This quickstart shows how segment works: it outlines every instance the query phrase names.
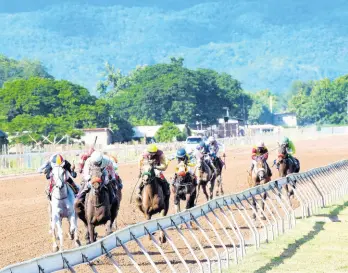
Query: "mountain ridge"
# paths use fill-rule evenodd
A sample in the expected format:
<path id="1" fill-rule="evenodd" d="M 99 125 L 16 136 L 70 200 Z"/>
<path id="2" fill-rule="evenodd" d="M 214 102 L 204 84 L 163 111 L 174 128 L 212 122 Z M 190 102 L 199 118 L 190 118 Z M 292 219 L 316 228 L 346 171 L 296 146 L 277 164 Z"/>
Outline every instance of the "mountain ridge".
<path id="1" fill-rule="evenodd" d="M 285 92 L 294 80 L 314 80 L 325 77 L 333 78 L 345 73 L 348 62 L 348 29 L 343 26 L 348 25 L 348 8 L 342 0 L 326 1 L 306 1 L 310 4 L 299 1 L 285 1 L 282 5 L 273 0 L 269 0 L 262 3 L 255 1 L 205 1 L 199 4 L 195 1 L 187 1 L 185 8 L 170 9 L 160 6 L 127 7 L 123 5 L 101 6 L 76 3 L 72 4 L 66 3 L 50 6 L 34 11 L 14 13 L 0 13 L 0 24 L 3 30 L 0 34 L 0 52 L 10 57 L 38 59 L 48 67 L 50 73 L 57 78 L 64 78 L 86 86 L 94 93 L 96 84 L 103 69 L 103 64 L 107 61 L 126 72 L 134 68 L 138 65 L 168 62 L 171 56 L 184 57 L 186 66 L 190 68 L 205 67 L 228 73 L 242 82 L 244 89 L 255 91 L 268 88 L 277 93 Z M 153 0 L 152 4 L 160 1 Z"/>

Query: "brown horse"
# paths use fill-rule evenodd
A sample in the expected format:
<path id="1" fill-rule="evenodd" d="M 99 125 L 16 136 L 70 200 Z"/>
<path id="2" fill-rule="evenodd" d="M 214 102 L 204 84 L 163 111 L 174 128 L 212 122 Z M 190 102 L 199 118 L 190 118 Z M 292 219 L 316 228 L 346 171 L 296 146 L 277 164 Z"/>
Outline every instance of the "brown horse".
<path id="1" fill-rule="evenodd" d="M 197 157 L 197 163 L 196 167 L 195 172 L 197 178 L 198 188 L 198 195 L 201 185 L 204 194 L 207 200 L 208 201 L 212 199 L 213 199 L 213 193 L 215 184 L 216 174 L 210 168 L 206 162 L 206 161 L 210 160 L 209 155 L 204 155 L 199 153 L 196 157 Z M 206 187 L 209 182 L 210 182 L 210 189 L 209 187 L 210 194 L 208 195 Z M 198 196 L 197 195 L 196 202 L 198 198 Z"/>
<path id="2" fill-rule="evenodd" d="M 108 235 L 112 233 L 112 226 L 118 214 L 119 209 L 120 205 L 120 193 L 116 194 L 116 198 L 113 200 L 109 200 L 109 193 L 104 185 L 104 181 L 102 173 L 100 167 L 96 167 L 91 170 L 91 190 L 87 193 L 84 205 L 82 211 L 80 207 L 76 208 L 79 217 L 84 223 L 87 229 L 86 240 L 87 238 L 88 243 L 95 242 L 97 235 L 95 232 L 95 227 L 101 225 L 106 225 L 106 234 Z M 111 181 L 108 183 L 112 183 Z"/>
<path id="3" fill-rule="evenodd" d="M 142 181 L 141 182 L 144 186 L 142 193 L 142 198 L 137 199 L 137 205 L 139 209 L 145 216 L 146 220 L 150 220 L 153 215 L 159 213 L 163 214 L 161 216 L 166 216 L 168 212 L 169 206 L 169 200 L 170 196 L 165 196 L 162 189 L 161 185 L 159 185 L 158 178 L 155 172 L 154 165 L 149 163 L 148 161 L 144 161 L 141 172 L 141 177 Z M 166 238 L 162 231 L 159 239 L 161 243 L 166 243 Z"/>
<path id="4" fill-rule="evenodd" d="M 250 175 L 251 185 L 249 186 L 253 187 L 264 184 L 270 181 L 272 179 L 268 175 L 267 169 L 265 165 L 266 164 L 264 160 L 263 156 L 257 156 L 253 162 L 253 166 L 254 164 L 253 170 Z M 256 211 L 258 210 L 257 207 L 256 201 L 257 200 L 253 199 L 253 205 Z M 267 196 L 265 192 L 262 196 L 263 200 L 267 200 L 266 199 Z M 261 207 L 263 211 L 264 209 L 264 202 L 261 202 Z M 256 216 L 254 213 L 253 217 L 256 218 Z"/>
<path id="5" fill-rule="evenodd" d="M 276 159 L 275 163 L 279 172 L 279 176 L 281 177 L 285 177 L 289 174 L 294 173 L 298 173 L 301 169 L 297 167 L 293 161 L 289 159 L 289 157 L 285 143 L 281 145 L 279 145 L 277 161 Z M 291 197 L 290 196 L 294 194 L 293 190 L 289 191 L 289 188 L 287 184 L 285 186 L 289 199 Z M 296 158 L 293 159 L 298 161 Z"/>
<path id="6" fill-rule="evenodd" d="M 222 174 L 223 164 L 220 158 L 218 157 L 214 157 L 212 160 L 213 163 L 216 168 L 217 171 L 216 176 L 217 187 L 216 192 L 216 196 L 219 196 L 221 192 L 221 195 L 224 195 L 224 193 L 222 181 Z"/>
<path id="7" fill-rule="evenodd" d="M 173 182 L 174 203 L 175 207 L 175 211 L 176 213 L 180 212 L 180 200 L 187 201 L 186 204 L 186 209 L 190 209 L 190 208 L 194 207 L 197 193 L 196 187 L 197 189 L 197 187 L 195 179 L 193 179 L 191 174 L 188 172 L 188 168 L 187 167 L 183 161 L 181 161 L 177 166 L 177 170 L 174 177 Z"/>

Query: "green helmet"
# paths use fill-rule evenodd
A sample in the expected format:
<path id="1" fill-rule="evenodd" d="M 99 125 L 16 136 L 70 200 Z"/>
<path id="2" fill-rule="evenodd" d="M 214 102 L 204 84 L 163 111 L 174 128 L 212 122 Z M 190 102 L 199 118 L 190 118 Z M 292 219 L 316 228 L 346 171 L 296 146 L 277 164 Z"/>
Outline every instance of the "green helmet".
<path id="1" fill-rule="evenodd" d="M 284 137 L 283 139 L 283 143 L 286 144 L 288 144 L 290 140 L 289 139 L 288 137 Z"/>

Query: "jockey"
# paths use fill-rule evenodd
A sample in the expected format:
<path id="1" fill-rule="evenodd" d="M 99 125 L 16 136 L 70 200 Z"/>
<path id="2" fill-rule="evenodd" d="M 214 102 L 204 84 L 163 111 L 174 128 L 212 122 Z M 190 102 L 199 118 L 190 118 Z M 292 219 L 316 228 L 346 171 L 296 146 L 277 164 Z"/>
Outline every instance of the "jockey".
<path id="1" fill-rule="evenodd" d="M 49 160 L 44 163 L 38 170 L 39 174 L 40 173 L 44 172 L 45 175 L 47 180 L 51 180 L 50 184 L 49 185 L 48 194 L 49 200 L 52 190 L 52 182 L 53 184 L 51 173 L 53 167 L 56 166 L 60 166 L 66 171 L 69 173 L 68 177 L 66 181 L 70 186 L 74 193 L 75 194 L 77 194 L 79 190 L 72 178 L 76 178 L 77 174 L 74 170 L 75 166 L 72 166 L 69 161 L 63 159 L 63 158 L 59 153 L 52 155 Z"/>
<path id="2" fill-rule="evenodd" d="M 191 176 L 192 181 L 194 181 L 196 180 L 194 174 L 194 170 L 192 169 L 195 165 L 195 163 L 191 162 L 190 157 L 187 153 L 185 149 L 183 148 L 179 148 L 176 153 L 176 157 L 178 161 L 178 165 L 180 162 L 184 162 L 185 165 L 189 167 L 188 170 L 188 171 Z M 176 167 L 176 171 L 178 171 L 177 169 Z"/>
<path id="3" fill-rule="evenodd" d="M 108 156 L 111 161 L 112 161 L 113 167 L 115 173 L 117 184 L 117 188 L 121 190 L 123 187 L 122 181 L 120 177 L 117 172 L 118 168 L 118 161 L 116 157 L 112 155 Z M 103 157 L 108 157 L 106 156 L 105 156 Z"/>
<path id="4" fill-rule="evenodd" d="M 263 141 L 260 141 L 257 146 L 253 147 L 252 150 L 252 155 L 251 157 L 253 161 L 257 159 L 255 158 L 262 156 L 267 170 L 268 176 L 271 177 L 272 175 L 271 169 L 270 168 L 267 162 L 268 156 L 269 156 L 269 152 Z M 251 168 L 251 173 L 253 170 L 254 164 L 252 161 Z"/>
<path id="5" fill-rule="evenodd" d="M 294 144 L 288 137 L 284 137 L 282 143 L 283 146 L 284 144 L 287 150 L 288 156 L 293 163 L 294 163 L 297 168 L 299 168 L 298 160 L 295 159 L 294 156 L 296 152 L 296 149 Z"/>
<path id="6" fill-rule="evenodd" d="M 88 151 L 81 155 L 79 163 L 79 173 L 81 174 L 83 171 L 84 166 L 86 161 L 91 155 L 95 150 L 93 147 L 88 150 Z"/>
<path id="7" fill-rule="evenodd" d="M 139 160 L 139 165 L 140 173 L 139 177 L 140 177 L 142 169 L 144 163 L 144 159 L 154 163 L 155 172 L 157 179 L 162 187 L 163 192 L 165 196 L 170 196 L 170 191 L 169 184 L 164 176 L 162 172 L 166 170 L 168 166 L 168 161 L 163 152 L 157 148 L 156 144 L 149 144 Z M 140 183 L 137 193 L 139 199 L 141 200 L 142 196 L 141 197 L 142 190 L 144 186 L 143 183 Z"/>
<path id="8" fill-rule="evenodd" d="M 208 145 L 207 146 L 204 141 L 200 142 L 196 149 L 199 153 L 196 153 L 197 162 L 199 159 L 200 154 L 205 155 L 209 155 L 210 152 L 209 149 Z M 206 167 L 210 168 L 212 172 L 216 174 L 217 172 L 216 168 L 212 161 L 210 157 L 203 160 L 203 164 L 206 166 L 203 166 L 203 168 Z"/>
<path id="9" fill-rule="evenodd" d="M 109 192 L 109 196 L 110 200 L 114 200 L 114 190 L 112 184 L 117 185 L 116 175 L 114 169 L 113 163 L 110 158 L 95 150 L 87 160 L 86 160 L 83 171 L 83 179 L 85 182 L 83 187 L 80 191 L 77 197 L 78 201 L 84 203 L 86 195 L 90 190 L 91 186 L 89 182 L 91 178 L 90 172 L 93 166 L 100 167 L 103 175 L 104 184 Z M 111 178 L 111 184 L 109 180 L 109 179 Z"/>
<path id="10" fill-rule="evenodd" d="M 209 154 L 212 158 L 213 159 L 217 158 L 218 159 L 217 162 L 220 166 L 219 165 L 220 169 L 222 169 L 224 164 L 220 157 L 218 157 L 218 154 L 220 147 L 223 147 L 223 145 L 217 142 L 214 136 L 210 136 L 207 142 L 209 150 Z"/>

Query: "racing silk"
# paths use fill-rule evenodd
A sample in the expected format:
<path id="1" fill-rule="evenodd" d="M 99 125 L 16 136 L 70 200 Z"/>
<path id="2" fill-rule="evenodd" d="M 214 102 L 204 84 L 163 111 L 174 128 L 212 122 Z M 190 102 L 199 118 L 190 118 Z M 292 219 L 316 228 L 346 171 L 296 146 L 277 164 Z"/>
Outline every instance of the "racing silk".
<path id="1" fill-rule="evenodd" d="M 103 155 L 102 163 L 101 163 L 100 167 L 105 180 L 104 183 L 107 185 L 109 181 L 109 176 L 113 180 L 117 179 L 116 178 L 116 176 L 112 160 L 107 156 Z M 90 172 L 91 167 L 94 165 L 94 161 L 93 163 L 90 157 L 86 160 L 83 171 L 83 178 L 85 181 L 89 181 L 91 177 Z"/>
<path id="2" fill-rule="evenodd" d="M 178 166 L 180 163 L 181 162 L 182 162 L 187 166 L 191 168 L 195 166 L 195 163 L 193 162 L 191 162 L 190 157 L 188 154 L 186 154 L 183 160 L 179 159 L 178 160 L 178 165 L 176 167 L 176 173 L 178 170 Z"/>
<path id="3" fill-rule="evenodd" d="M 203 154 L 209 154 L 210 151 L 209 150 L 208 144 L 207 146 L 205 143 L 204 147 L 202 147 L 199 145 L 196 147 L 196 151 L 197 150 Z"/>
<path id="4" fill-rule="evenodd" d="M 209 150 L 209 154 L 214 157 L 216 157 L 218 154 L 220 150 L 221 147 L 223 151 L 224 149 L 224 148 L 223 144 L 219 143 L 216 141 L 215 141 L 211 144 L 209 144 L 207 145 Z"/>
<path id="5" fill-rule="evenodd" d="M 161 150 L 158 150 L 154 156 L 152 156 L 146 151 L 143 153 L 139 160 L 139 169 L 141 170 L 145 159 L 146 160 L 151 160 L 155 161 L 155 169 L 159 170 L 160 171 L 164 171 L 167 169 L 168 165 L 168 161 L 164 154 Z"/>
<path id="6" fill-rule="evenodd" d="M 254 160 L 256 160 L 256 157 L 263 156 L 266 161 L 268 158 L 268 151 L 267 147 L 253 147 L 252 150 L 252 154 L 251 158 Z"/>
<path id="7" fill-rule="evenodd" d="M 90 155 L 87 151 L 87 153 L 82 154 L 80 158 L 79 165 L 79 172 L 82 173 L 87 160 L 91 155 L 91 153 Z"/>
<path id="8" fill-rule="evenodd" d="M 295 155 L 296 151 L 296 149 L 294 143 L 291 141 L 290 140 L 287 146 L 286 145 L 288 154 L 293 155 Z"/>

